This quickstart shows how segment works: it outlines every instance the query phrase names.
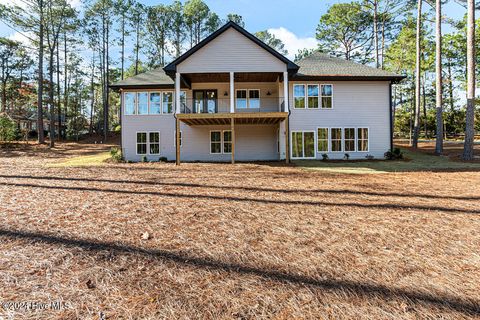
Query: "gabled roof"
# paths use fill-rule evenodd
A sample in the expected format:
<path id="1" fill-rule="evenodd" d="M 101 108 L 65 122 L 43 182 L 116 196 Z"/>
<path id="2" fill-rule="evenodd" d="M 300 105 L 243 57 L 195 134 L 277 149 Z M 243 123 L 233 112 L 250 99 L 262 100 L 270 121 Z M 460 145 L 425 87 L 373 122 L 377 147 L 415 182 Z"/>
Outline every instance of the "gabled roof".
<path id="1" fill-rule="evenodd" d="M 110 85 L 111 88 L 125 88 L 134 87 L 139 89 L 156 88 L 174 88 L 174 81 L 170 77 L 166 75 L 162 68 L 156 68 L 158 69 L 151 70 L 126 79 L 122 80 Z"/>
<path id="2" fill-rule="evenodd" d="M 318 52 L 314 52 L 314 53 L 297 62 L 298 66 L 300 67 L 297 73 L 291 77 L 294 80 L 321 80 L 325 79 L 336 80 L 389 80 L 398 81 L 405 78 L 405 76 L 396 74 L 391 72 L 358 63 L 340 58 L 334 57 L 324 53 Z"/>
<path id="3" fill-rule="evenodd" d="M 261 47 L 286 64 L 288 72 L 294 73 L 298 70 L 298 66 L 287 58 L 241 27 L 233 21 L 230 21 L 224 25 L 185 53 L 164 67 L 164 71 L 169 75 L 173 77 L 176 71 L 176 66 L 188 58 L 230 28 L 234 29 Z"/>

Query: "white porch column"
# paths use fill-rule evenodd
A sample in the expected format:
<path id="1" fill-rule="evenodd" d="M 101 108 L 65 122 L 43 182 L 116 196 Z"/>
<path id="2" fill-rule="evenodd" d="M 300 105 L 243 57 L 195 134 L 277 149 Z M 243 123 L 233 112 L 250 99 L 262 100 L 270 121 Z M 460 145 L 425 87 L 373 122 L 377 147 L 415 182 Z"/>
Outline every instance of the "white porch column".
<path id="1" fill-rule="evenodd" d="M 177 114 L 181 113 L 180 97 L 181 93 L 180 87 L 181 75 L 180 73 L 176 73 L 175 82 L 175 113 Z"/>
<path id="2" fill-rule="evenodd" d="M 288 112 L 289 110 L 289 91 L 288 86 L 289 88 L 288 81 L 288 72 L 284 72 L 283 74 L 284 92 L 284 112 Z"/>
<path id="3" fill-rule="evenodd" d="M 234 113 L 235 112 L 234 101 L 235 90 L 234 87 L 234 72 L 230 72 L 230 113 Z"/>

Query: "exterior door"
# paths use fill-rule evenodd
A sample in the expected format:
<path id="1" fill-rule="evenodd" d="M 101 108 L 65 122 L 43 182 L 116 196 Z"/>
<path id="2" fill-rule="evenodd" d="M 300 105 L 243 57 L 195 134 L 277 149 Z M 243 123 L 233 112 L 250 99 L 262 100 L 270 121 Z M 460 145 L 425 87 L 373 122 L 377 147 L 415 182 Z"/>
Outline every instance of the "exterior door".
<path id="1" fill-rule="evenodd" d="M 194 113 L 218 113 L 217 90 L 194 90 L 193 97 L 194 95 Z"/>

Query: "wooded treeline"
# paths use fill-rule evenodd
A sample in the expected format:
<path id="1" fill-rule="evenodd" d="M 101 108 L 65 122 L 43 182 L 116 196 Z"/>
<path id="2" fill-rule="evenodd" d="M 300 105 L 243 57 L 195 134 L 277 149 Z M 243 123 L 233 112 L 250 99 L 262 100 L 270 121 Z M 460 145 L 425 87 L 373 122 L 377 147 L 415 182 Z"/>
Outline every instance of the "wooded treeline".
<path id="1" fill-rule="evenodd" d="M 28 39 L 27 44 L 0 37 L 0 112 L 17 116 L 35 113 L 39 119 L 46 119 L 60 128 L 67 128 L 56 133 L 50 125 L 51 146 L 55 139 L 76 138 L 85 131 L 102 134 L 107 140 L 107 133 L 118 127 L 119 101 L 118 94 L 108 89 L 109 84 L 166 64 L 192 47 L 229 20 L 245 26 L 242 16 L 232 13 L 222 18 L 202 0 L 174 1 L 168 5 L 146 6 L 135 0 L 90 0 L 75 8 L 66 0 L 20 0 L 18 5 L 0 5 L 0 19 L 14 30 Z M 466 95 L 469 82 L 467 62 L 471 56 L 469 67 L 480 58 L 480 51 L 467 51 L 467 30 L 475 30 L 472 19 L 453 20 L 439 11 L 447 0 L 360 0 L 331 5 L 326 13 L 320 17 L 316 32 L 318 48 L 300 50 L 295 56 L 296 61 L 316 50 L 406 75 L 407 79 L 393 88 L 395 131 L 398 136 L 411 137 L 415 146 L 420 137 L 430 138 L 457 135 L 480 128 L 473 121 L 474 105 L 467 111 Z M 257 32 L 256 36 L 284 54 L 288 54 L 284 44 L 267 30 Z M 42 123 L 38 120 L 39 128 L 38 141 L 44 143 Z M 474 7 L 474 0 L 459 1 L 458 5 Z M 449 26 L 449 31 L 443 34 L 439 33 L 441 24 Z M 477 47 L 480 42 L 472 40 L 472 47 Z"/>

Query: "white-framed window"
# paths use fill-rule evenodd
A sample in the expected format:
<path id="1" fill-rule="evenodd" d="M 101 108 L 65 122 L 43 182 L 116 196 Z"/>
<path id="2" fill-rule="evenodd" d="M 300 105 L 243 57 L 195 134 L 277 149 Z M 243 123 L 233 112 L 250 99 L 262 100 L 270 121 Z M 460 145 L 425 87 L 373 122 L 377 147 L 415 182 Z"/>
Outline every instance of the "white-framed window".
<path id="1" fill-rule="evenodd" d="M 342 139 L 343 141 L 343 132 L 342 128 L 331 128 L 331 151 L 334 152 L 342 152 L 343 150 Z"/>
<path id="2" fill-rule="evenodd" d="M 214 131 L 210 131 L 210 153 L 213 154 L 221 154 L 222 152 L 222 131 L 218 130 Z"/>
<path id="3" fill-rule="evenodd" d="M 305 109 L 306 105 L 306 98 L 305 85 L 301 84 L 294 84 L 293 88 L 294 104 L 294 108 L 297 109 Z"/>
<path id="4" fill-rule="evenodd" d="M 147 132 L 137 132 L 136 135 L 136 153 L 139 155 L 146 155 L 147 153 Z"/>
<path id="5" fill-rule="evenodd" d="M 260 90 L 258 89 L 237 89 L 236 92 L 236 109 L 256 108 L 260 108 Z"/>
<path id="6" fill-rule="evenodd" d="M 149 101 L 150 104 L 149 109 L 149 114 L 161 114 L 161 92 L 150 92 L 150 96 Z"/>
<path id="7" fill-rule="evenodd" d="M 179 136 L 180 140 L 179 138 L 180 142 L 180 147 L 182 147 L 182 131 L 180 131 L 179 134 L 180 138 Z M 176 131 L 174 131 L 174 146 L 176 146 Z"/>
<path id="8" fill-rule="evenodd" d="M 162 113 L 164 114 L 168 114 L 173 113 L 173 92 L 163 92 L 162 95 Z"/>
<path id="9" fill-rule="evenodd" d="M 333 86 L 330 84 L 322 84 L 321 87 L 321 101 L 322 99 L 321 105 L 322 109 L 332 109 L 333 107 Z"/>
<path id="10" fill-rule="evenodd" d="M 319 85 L 309 85 L 311 84 L 307 85 L 307 92 L 308 96 L 307 103 L 307 108 L 312 109 L 318 109 L 319 107 Z"/>
<path id="11" fill-rule="evenodd" d="M 137 114 L 140 115 L 144 115 L 148 114 L 149 111 L 148 110 L 149 103 L 148 98 L 148 92 L 138 92 L 137 95 Z"/>
<path id="12" fill-rule="evenodd" d="M 136 97 L 137 97 L 136 93 L 128 92 L 127 91 L 124 95 L 124 100 L 125 114 L 128 115 L 132 115 L 136 114 Z"/>
<path id="13" fill-rule="evenodd" d="M 329 129 L 327 128 L 317 128 L 317 152 L 328 152 L 329 150 Z"/>
<path id="14" fill-rule="evenodd" d="M 367 128 L 357 128 L 357 151 L 360 152 L 368 152 L 369 150 L 369 129 Z"/>
<path id="15" fill-rule="evenodd" d="M 307 158 L 315 158 L 315 131 L 292 131 L 292 158 L 298 158 L 296 159 Z"/>
<path id="16" fill-rule="evenodd" d="M 149 132 L 149 154 L 153 155 L 157 155 L 160 154 L 160 133 L 158 132 Z"/>
<path id="17" fill-rule="evenodd" d="M 224 130 L 223 133 L 223 142 L 222 140 L 223 146 L 223 153 L 226 154 L 231 154 L 232 152 L 232 134 L 231 130 Z"/>
<path id="18" fill-rule="evenodd" d="M 356 138 L 355 137 L 355 128 L 344 128 L 344 148 L 345 152 L 353 152 L 356 150 L 355 145 Z"/>

